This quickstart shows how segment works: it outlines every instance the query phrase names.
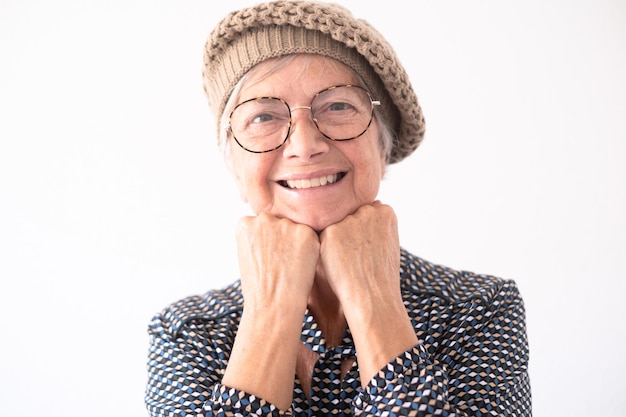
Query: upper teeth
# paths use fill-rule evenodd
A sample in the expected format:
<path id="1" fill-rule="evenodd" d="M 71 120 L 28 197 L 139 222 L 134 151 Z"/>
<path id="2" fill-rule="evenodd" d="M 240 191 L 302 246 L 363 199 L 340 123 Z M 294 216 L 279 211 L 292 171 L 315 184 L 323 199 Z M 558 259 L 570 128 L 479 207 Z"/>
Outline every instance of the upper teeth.
<path id="1" fill-rule="evenodd" d="M 317 178 L 305 179 L 291 180 L 287 180 L 287 184 L 289 188 L 296 189 L 303 189 L 321 186 L 328 184 L 331 184 L 337 181 L 338 174 L 329 175 Z"/>

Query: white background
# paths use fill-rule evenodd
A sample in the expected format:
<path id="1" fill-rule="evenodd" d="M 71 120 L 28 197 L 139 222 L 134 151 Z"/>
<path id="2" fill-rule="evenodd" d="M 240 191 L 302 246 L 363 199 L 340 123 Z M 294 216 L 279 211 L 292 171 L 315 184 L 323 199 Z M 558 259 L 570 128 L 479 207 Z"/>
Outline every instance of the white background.
<path id="1" fill-rule="evenodd" d="M 233 232 L 236 219 L 246 212 L 216 150 L 214 130 L 202 91 L 200 73 L 203 43 L 210 29 L 228 11 L 252 2 L 179 0 L 36 1 L 0 0 L 0 413 L 4 416 L 143 416 L 147 324 L 154 313 L 174 300 L 229 283 L 237 277 Z M 544 1 L 422 1 L 410 2 L 389 0 L 367 3 L 355 0 L 341 2 L 379 28 L 393 44 L 411 76 L 428 121 L 426 140 L 414 155 L 389 170 L 379 197 L 397 210 L 403 246 L 422 257 L 449 266 L 516 279 L 526 303 L 535 416 L 619 416 L 626 407 L 625 315 L 626 227 L 626 3 L 618 0 Z"/>

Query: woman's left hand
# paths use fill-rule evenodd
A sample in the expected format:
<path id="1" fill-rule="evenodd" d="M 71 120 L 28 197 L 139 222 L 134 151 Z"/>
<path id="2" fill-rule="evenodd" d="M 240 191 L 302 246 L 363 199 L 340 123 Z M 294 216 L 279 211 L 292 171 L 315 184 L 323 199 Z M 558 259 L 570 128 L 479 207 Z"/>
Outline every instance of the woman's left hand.
<path id="1" fill-rule="evenodd" d="M 385 365 L 392 359 L 417 344 L 417 338 L 403 303 L 399 282 L 400 250 L 397 221 L 396 215 L 391 207 L 377 201 L 363 206 L 340 222 L 328 227 L 320 233 L 320 273 L 328 282 L 340 302 L 355 342 L 363 387 Z"/>

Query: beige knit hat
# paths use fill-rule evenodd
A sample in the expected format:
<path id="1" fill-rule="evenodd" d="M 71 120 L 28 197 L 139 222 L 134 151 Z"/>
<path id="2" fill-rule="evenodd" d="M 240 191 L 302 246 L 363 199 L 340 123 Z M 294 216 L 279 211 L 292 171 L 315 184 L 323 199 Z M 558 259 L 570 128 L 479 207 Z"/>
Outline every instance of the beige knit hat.
<path id="1" fill-rule="evenodd" d="M 388 163 L 398 162 L 413 152 L 423 139 L 425 128 L 424 118 L 406 71 L 400 63 L 391 45 L 368 23 L 361 19 L 355 19 L 347 9 L 335 4 L 311 1 L 273 1 L 232 12 L 225 17 L 210 34 L 205 47 L 203 75 L 204 87 L 208 100 L 218 126 L 227 101 L 234 87 L 241 77 L 255 65 L 267 59 L 294 53 L 314 53 L 334 58 L 354 69 L 363 79 L 376 100 L 380 100 L 382 115 L 396 134 Z"/>

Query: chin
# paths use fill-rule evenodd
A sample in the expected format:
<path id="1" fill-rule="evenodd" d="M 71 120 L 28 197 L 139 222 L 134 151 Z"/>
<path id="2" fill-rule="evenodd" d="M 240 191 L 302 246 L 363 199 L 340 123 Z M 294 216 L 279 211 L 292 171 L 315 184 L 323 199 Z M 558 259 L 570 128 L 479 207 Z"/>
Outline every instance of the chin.
<path id="1" fill-rule="evenodd" d="M 312 208 L 305 210 L 286 211 L 276 215 L 279 217 L 287 218 L 295 223 L 307 225 L 319 233 L 329 226 L 340 222 L 349 215 L 357 211 L 360 206 L 355 207 L 346 205 L 336 204 L 333 209 L 326 206 L 318 206 L 314 209 Z"/>
<path id="2" fill-rule="evenodd" d="M 322 232 L 326 228 L 331 225 L 339 222 L 344 219 L 347 215 L 338 215 L 335 213 L 334 215 L 322 218 L 308 218 L 292 219 L 292 221 L 302 224 L 307 225 L 313 229 L 318 233 Z"/>

